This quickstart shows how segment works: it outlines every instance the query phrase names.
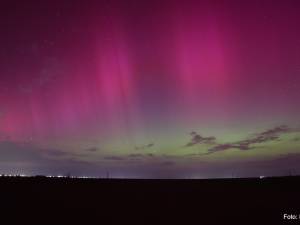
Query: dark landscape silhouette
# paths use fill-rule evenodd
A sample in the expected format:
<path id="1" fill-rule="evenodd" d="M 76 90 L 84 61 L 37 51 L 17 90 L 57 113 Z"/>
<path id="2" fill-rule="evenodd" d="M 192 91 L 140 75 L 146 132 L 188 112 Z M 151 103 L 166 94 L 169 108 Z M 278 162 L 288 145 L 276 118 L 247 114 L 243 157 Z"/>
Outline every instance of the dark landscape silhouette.
<path id="1" fill-rule="evenodd" d="M 55 224 L 58 220 L 62 224 L 72 224 L 77 223 L 90 224 L 97 220 L 96 224 L 220 224 L 276 224 L 291 223 L 291 221 L 283 220 L 283 214 L 299 213 L 300 206 L 299 201 L 300 176 L 248 178 L 214 179 L 195 180 L 191 179 L 180 180 L 172 179 L 113 179 L 109 178 L 98 179 L 94 178 L 50 177 L 43 176 L 27 177 L 0 177 L 2 219 L 7 219 L 7 224 L 20 224 L 20 218 L 23 223 Z"/>

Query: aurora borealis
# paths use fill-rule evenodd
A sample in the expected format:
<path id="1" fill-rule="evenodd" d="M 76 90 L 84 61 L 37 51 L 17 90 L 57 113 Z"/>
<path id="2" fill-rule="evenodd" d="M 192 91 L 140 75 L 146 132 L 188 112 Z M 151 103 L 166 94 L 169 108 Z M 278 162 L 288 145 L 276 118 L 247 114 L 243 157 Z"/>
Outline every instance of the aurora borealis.
<path id="1" fill-rule="evenodd" d="M 136 0 L 122 1 L 36 1 L 11 1 L 1 6 L 0 69 L 0 171 L 35 174 L 54 174 L 103 175 L 109 170 L 114 177 L 162 177 L 191 178 L 232 176 L 285 175 L 289 172 L 300 173 L 300 145 L 300 16 L 299 12 L 300 2 L 291 0 L 264 1 L 140 1 Z"/>

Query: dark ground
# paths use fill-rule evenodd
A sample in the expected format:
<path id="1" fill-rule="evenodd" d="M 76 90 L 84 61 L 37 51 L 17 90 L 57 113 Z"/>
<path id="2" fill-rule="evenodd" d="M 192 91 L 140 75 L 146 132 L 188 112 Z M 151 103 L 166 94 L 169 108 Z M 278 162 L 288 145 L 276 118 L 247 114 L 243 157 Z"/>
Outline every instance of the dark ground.
<path id="1" fill-rule="evenodd" d="M 65 224 L 141 224 L 181 224 L 185 225 L 192 224 L 287 224 L 300 224 L 300 220 L 283 220 L 284 213 L 300 215 L 300 177 L 290 177 L 255 179 L 225 179 L 203 180 L 154 180 L 82 179 L 36 177 L 29 178 L 15 177 L 16 178 L 2 177 L 0 183 L 1 196 L 0 201 L 0 224 L 50 224 L 54 225 Z"/>

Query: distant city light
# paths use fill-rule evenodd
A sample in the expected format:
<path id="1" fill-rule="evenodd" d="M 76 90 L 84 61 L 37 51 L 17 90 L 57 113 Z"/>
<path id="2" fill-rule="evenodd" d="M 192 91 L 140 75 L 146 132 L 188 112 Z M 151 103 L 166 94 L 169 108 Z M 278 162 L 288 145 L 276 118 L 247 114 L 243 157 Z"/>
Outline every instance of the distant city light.
<path id="1" fill-rule="evenodd" d="M 62 178 L 79 179 L 100 179 L 102 178 L 103 180 L 103 177 L 87 176 L 75 176 L 59 175 L 34 175 L 18 174 L 0 174 L 0 177 L 38 177 L 55 178 Z"/>

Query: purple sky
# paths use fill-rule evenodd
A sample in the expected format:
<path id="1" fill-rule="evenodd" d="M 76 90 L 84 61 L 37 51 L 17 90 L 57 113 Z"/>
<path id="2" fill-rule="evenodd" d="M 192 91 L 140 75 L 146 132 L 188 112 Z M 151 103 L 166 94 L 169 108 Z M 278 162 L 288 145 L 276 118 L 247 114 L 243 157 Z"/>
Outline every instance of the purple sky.
<path id="1" fill-rule="evenodd" d="M 58 0 L 42 2 L 31 0 L 27 1 L 8 1 L 1 6 L 0 65 L 0 158 L 0 171 L 15 171 L 27 173 L 71 173 L 86 175 L 102 174 L 109 169 L 118 176 L 133 177 L 215 177 L 238 173 L 243 177 L 260 174 L 278 175 L 290 170 L 300 171 L 300 167 L 285 162 L 294 162 L 300 149 L 299 133 L 300 95 L 300 2 L 295 0 L 257 1 L 132 1 L 92 1 Z"/>

